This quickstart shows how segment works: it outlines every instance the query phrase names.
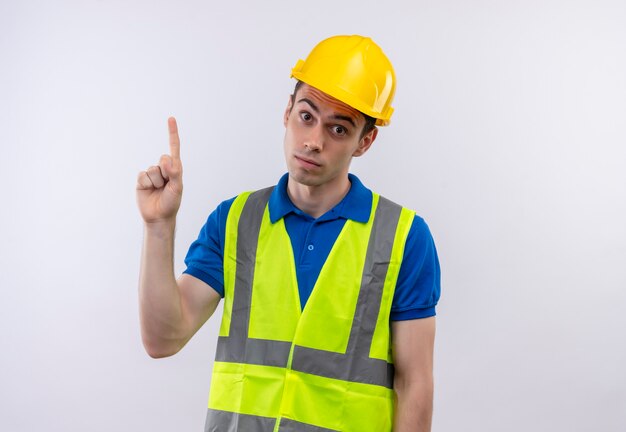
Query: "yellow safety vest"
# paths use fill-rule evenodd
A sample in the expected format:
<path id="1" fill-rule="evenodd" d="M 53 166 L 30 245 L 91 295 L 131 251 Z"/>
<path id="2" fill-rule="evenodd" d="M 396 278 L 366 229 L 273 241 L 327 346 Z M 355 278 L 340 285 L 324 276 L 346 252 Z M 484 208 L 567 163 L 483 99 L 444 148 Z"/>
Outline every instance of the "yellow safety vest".
<path id="1" fill-rule="evenodd" d="M 267 203 L 273 187 L 239 195 L 232 204 L 227 220 L 224 253 L 224 310 L 212 376 L 205 432 L 324 432 L 328 431 L 379 432 L 391 431 L 394 411 L 393 376 L 389 315 L 406 239 L 414 216 L 412 212 L 374 193 L 370 217 L 366 224 L 347 220 L 332 248 L 305 307 L 301 311 L 293 250 L 283 219 L 271 224 Z"/>

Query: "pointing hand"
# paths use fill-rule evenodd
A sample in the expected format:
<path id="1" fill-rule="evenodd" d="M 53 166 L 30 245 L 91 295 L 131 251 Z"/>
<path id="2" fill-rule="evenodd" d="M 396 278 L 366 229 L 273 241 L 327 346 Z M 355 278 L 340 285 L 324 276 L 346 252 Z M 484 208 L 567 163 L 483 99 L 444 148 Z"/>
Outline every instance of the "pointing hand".
<path id="1" fill-rule="evenodd" d="M 182 163 L 180 159 L 180 142 L 177 125 L 175 118 L 171 117 L 168 120 L 170 155 L 165 154 L 160 157 L 159 164 L 139 173 L 136 187 L 137 201 L 140 213 L 146 223 L 174 221 L 181 202 L 183 186 L 182 181 Z"/>

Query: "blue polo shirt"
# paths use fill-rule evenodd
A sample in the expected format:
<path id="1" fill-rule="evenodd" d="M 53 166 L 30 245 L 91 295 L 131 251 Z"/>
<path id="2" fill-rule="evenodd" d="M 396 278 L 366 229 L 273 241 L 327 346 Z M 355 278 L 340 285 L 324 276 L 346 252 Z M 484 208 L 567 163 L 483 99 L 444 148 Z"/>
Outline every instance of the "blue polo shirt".
<path id="1" fill-rule="evenodd" d="M 293 247 L 301 306 L 306 304 L 323 265 L 346 220 L 366 223 L 370 216 L 372 192 L 364 186 L 356 176 L 348 174 L 352 187 L 340 203 L 323 215 L 316 219 L 303 212 L 294 205 L 287 194 L 288 174 L 284 174 L 269 198 L 269 213 L 272 224 L 283 218 Z M 416 215 L 408 235 L 391 310 L 391 320 L 395 321 L 429 317 L 435 315 L 435 307 L 440 295 L 440 269 L 435 245 L 427 225 L 423 219 Z M 229 210 L 235 198 L 223 202 L 210 214 L 197 239 L 191 245 L 185 259 L 186 268 L 185 272 L 203 281 L 224 297 L 223 256 L 226 222 Z"/>

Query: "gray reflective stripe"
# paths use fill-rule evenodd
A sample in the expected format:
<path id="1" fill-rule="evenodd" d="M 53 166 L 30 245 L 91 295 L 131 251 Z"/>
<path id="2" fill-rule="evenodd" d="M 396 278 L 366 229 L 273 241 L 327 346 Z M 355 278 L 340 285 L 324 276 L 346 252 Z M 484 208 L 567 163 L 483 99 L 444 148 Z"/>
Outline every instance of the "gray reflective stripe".
<path id="1" fill-rule="evenodd" d="M 266 206 L 273 189 L 271 187 L 251 193 L 243 207 L 238 226 L 236 275 L 230 328 L 228 337 L 219 337 L 216 352 L 216 361 L 254 364 L 272 366 L 286 367 L 291 347 L 290 342 L 256 339 L 248 339 L 248 332 L 253 281 L 259 232 Z"/>
<path id="2" fill-rule="evenodd" d="M 209 408 L 207 414 L 204 431 L 207 432 L 272 432 L 275 426 L 276 419 L 272 418 L 243 414 L 211 409 Z"/>
<path id="3" fill-rule="evenodd" d="M 292 369 L 298 371 L 340 380 L 370 384 L 393 388 L 393 380 L 394 370 L 393 365 L 384 360 L 369 358 L 369 348 L 365 354 L 359 354 L 349 347 L 345 354 L 323 351 L 295 345 L 293 357 Z"/>
<path id="4" fill-rule="evenodd" d="M 382 299 L 384 284 L 388 269 L 396 230 L 402 207 L 380 196 L 368 246 L 360 290 L 346 353 L 342 354 L 302 347 L 295 345 L 293 354 L 292 369 L 303 372 L 348 381 L 379 385 L 389 388 L 393 388 L 393 365 L 384 360 L 370 358 L 369 353 Z"/>
<path id="5" fill-rule="evenodd" d="M 282 418 L 280 424 L 278 431 L 281 432 L 338 432 L 337 430 L 324 428 L 304 423 L 298 422 L 293 420 Z"/>
<path id="6" fill-rule="evenodd" d="M 250 338 L 242 344 L 240 340 L 234 338 L 231 330 L 231 337 L 219 337 L 216 352 L 216 360 L 224 362 L 243 363 L 271 366 L 286 367 L 292 343 L 280 341 L 256 339 Z"/>

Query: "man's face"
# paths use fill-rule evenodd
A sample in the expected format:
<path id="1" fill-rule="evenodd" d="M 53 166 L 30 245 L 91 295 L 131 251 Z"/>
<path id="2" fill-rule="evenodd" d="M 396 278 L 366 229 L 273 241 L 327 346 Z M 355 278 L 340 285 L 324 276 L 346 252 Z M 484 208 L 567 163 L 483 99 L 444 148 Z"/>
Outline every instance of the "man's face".
<path id="1" fill-rule="evenodd" d="M 377 128 L 360 137 L 366 120 L 359 111 L 307 84 L 302 84 L 292 101 L 290 100 L 284 115 L 284 123 L 286 130 L 284 142 L 284 150 L 290 179 L 307 186 L 320 186 L 334 183 L 338 184 L 346 179 L 352 157 L 364 154 L 369 148 L 376 136 Z"/>

